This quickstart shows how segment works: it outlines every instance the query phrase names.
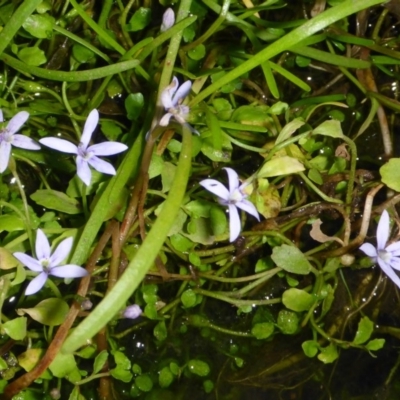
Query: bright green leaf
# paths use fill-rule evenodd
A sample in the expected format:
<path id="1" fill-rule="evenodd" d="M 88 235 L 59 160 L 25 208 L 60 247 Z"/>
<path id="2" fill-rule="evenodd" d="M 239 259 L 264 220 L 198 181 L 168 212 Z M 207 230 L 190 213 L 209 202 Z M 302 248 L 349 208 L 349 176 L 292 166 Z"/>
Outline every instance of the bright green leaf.
<path id="1" fill-rule="evenodd" d="M 284 244 L 280 246 L 274 247 L 271 257 L 277 266 L 288 272 L 297 274 L 306 275 L 311 271 L 311 265 L 306 258 L 302 252 L 296 247 Z"/>
<path id="2" fill-rule="evenodd" d="M 363 344 L 364 343 L 369 340 L 373 331 L 373 323 L 368 317 L 364 316 L 360 321 L 358 325 L 358 328 L 353 343 L 357 345 Z"/>
<path id="3" fill-rule="evenodd" d="M 26 317 L 18 317 L 16 318 L 8 321 L 4 323 L 3 322 L 2 328 L 7 335 L 12 339 L 16 340 L 20 340 L 24 339 L 26 335 L 27 319 Z"/>
<path id="4" fill-rule="evenodd" d="M 282 303 L 289 309 L 298 312 L 304 311 L 308 311 L 313 304 L 315 300 L 313 296 L 305 291 L 300 289 L 294 288 L 290 288 L 283 293 L 282 298 Z"/>
<path id="5" fill-rule="evenodd" d="M 265 339 L 269 337 L 273 334 L 274 330 L 274 324 L 270 322 L 264 322 L 262 323 L 256 323 L 252 328 L 251 332 L 253 336 L 260 340 L 261 339 Z"/>
<path id="6" fill-rule="evenodd" d="M 34 320 L 44 325 L 53 326 L 59 325 L 64 322 L 65 318 L 69 311 L 69 307 L 67 303 L 63 300 L 58 298 L 49 298 L 42 301 L 32 308 L 21 308 L 16 311 L 20 315 L 27 314 Z"/>
<path id="7" fill-rule="evenodd" d="M 297 159 L 292 157 L 286 156 L 276 157 L 264 163 L 260 170 L 259 170 L 257 174 L 257 178 L 263 178 L 277 176 L 286 175 L 304 171 L 305 169 L 304 165 Z"/>
<path id="8" fill-rule="evenodd" d="M 54 18 L 47 14 L 41 15 L 34 14 L 27 17 L 27 18 L 23 24 L 23 28 L 33 36 L 40 39 L 47 39 L 51 38 L 53 29 L 54 22 L 55 22 Z"/>
<path id="9" fill-rule="evenodd" d="M 196 359 L 193 359 L 189 361 L 187 365 L 190 371 L 191 372 L 196 375 L 201 376 L 203 377 L 208 375 L 210 372 L 210 368 L 208 364 L 200 360 Z"/>
<path id="10" fill-rule="evenodd" d="M 82 213 L 82 209 L 78 201 L 66 195 L 65 193 L 53 190 L 45 189 L 41 190 L 38 190 L 29 197 L 38 204 L 47 208 L 55 210 L 69 214 L 77 214 Z"/>

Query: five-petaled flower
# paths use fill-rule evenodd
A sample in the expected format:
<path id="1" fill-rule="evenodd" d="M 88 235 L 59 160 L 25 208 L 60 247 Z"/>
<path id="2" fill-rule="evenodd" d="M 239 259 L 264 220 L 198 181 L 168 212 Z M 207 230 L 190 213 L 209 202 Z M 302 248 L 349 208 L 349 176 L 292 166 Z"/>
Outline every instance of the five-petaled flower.
<path id="1" fill-rule="evenodd" d="M 44 285 L 49 275 L 64 278 L 78 278 L 86 276 L 88 274 L 86 270 L 79 266 L 71 264 L 59 266 L 59 265 L 69 254 L 71 250 L 74 238 L 70 237 L 63 240 L 52 253 L 48 240 L 42 230 L 38 229 L 35 246 L 36 259 L 24 253 L 18 252 L 14 253 L 13 256 L 24 265 L 31 270 L 39 273 L 29 284 L 26 289 L 25 294 L 30 295 L 39 291 Z"/>
<path id="2" fill-rule="evenodd" d="M 6 169 L 8 165 L 10 157 L 11 150 L 11 146 L 32 150 L 39 150 L 40 146 L 30 138 L 20 134 L 16 134 L 29 117 L 29 113 L 25 111 L 22 111 L 18 113 L 10 120 L 5 128 L 0 129 L 0 173 L 3 173 Z M 2 109 L 0 111 L 0 123 L 4 122 Z"/>
<path id="3" fill-rule="evenodd" d="M 159 123 L 162 126 L 167 126 L 169 122 L 172 117 L 179 123 L 185 126 L 192 132 L 198 134 L 197 130 L 196 130 L 189 124 L 186 121 L 190 111 L 189 107 L 185 105 L 182 105 L 183 100 L 187 97 L 191 89 L 192 84 L 191 81 L 187 81 L 179 86 L 178 78 L 174 77 L 172 82 L 163 91 L 161 95 L 161 101 L 164 107 L 167 112 L 161 119 Z"/>
<path id="4" fill-rule="evenodd" d="M 99 158 L 98 156 L 107 156 L 117 154 L 126 150 L 127 146 L 121 143 L 110 141 L 89 146 L 92 134 L 97 126 L 99 119 L 99 112 L 95 109 L 90 112 L 85 123 L 80 142 L 78 146 L 66 140 L 57 138 L 42 138 L 39 142 L 49 147 L 65 153 L 76 154 L 77 174 L 80 179 L 88 186 L 90 185 L 91 177 L 91 173 L 89 165 L 98 171 L 106 174 L 115 175 L 117 170 L 109 163 Z"/>
<path id="5" fill-rule="evenodd" d="M 400 271 L 400 242 L 397 242 L 387 245 L 390 233 L 390 221 L 388 212 L 384 210 L 379 221 L 377 229 L 377 245 L 376 249 L 371 243 L 364 243 L 360 248 L 366 255 L 370 257 L 373 261 L 378 263 L 380 267 L 387 276 L 400 288 L 400 278 L 394 270 Z"/>
<path id="6" fill-rule="evenodd" d="M 218 196 L 220 204 L 228 206 L 229 210 L 230 232 L 230 242 L 232 242 L 240 235 L 241 226 L 238 208 L 239 208 L 252 215 L 259 221 L 259 215 L 254 205 L 250 201 L 246 200 L 247 195 L 243 191 L 248 184 L 249 183 L 240 184 L 237 173 L 232 168 L 223 168 L 227 171 L 229 183 L 229 190 L 222 184 L 218 181 L 213 179 L 206 179 L 201 181 L 200 184 L 209 191 Z"/>

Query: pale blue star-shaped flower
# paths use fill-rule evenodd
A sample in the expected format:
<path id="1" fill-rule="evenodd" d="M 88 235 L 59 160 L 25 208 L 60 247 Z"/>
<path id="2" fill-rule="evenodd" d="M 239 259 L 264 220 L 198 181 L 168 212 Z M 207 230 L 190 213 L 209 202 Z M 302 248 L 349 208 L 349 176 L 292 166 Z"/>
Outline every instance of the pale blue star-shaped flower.
<path id="1" fill-rule="evenodd" d="M 390 233 L 390 220 L 388 212 L 384 210 L 379 221 L 377 228 L 377 245 L 376 249 L 371 243 L 364 243 L 360 248 L 366 255 L 370 257 L 373 261 L 378 263 L 380 267 L 387 276 L 400 288 L 400 278 L 394 270 L 400 271 L 400 242 L 397 242 L 387 245 Z"/>
<path id="2" fill-rule="evenodd" d="M 39 150 L 40 146 L 30 138 L 26 136 L 20 134 L 16 134 L 29 117 L 29 113 L 25 111 L 22 111 L 18 113 L 10 120 L 5 128 L 0 129 L 0 173 L 3 173 L 6 169 L 8 165 L 10 157 L 11 151 L 11 146 L 32 150 Z M 0 123 L 4 123 L 3 113 L 0 109 Z"/>
<path id="3" fill-rule="evenodd" d="M 39 142 L 51 148 L 65 153 L 76 154 L 77 176 L 88 186 L 90 185 L 91 177 L 91 173 L 89 165 L 99 172 L 111 175 L 115 175 L 117 170 L 109 163 L 99 158 L 98 156 L 108 156 L 117 154 L 126 150 L 127 146 L 121 143 L 110 141 L 88 146 L 94 131 L 98 124 L 99 118 L 99 112 L 95 109 L 90 112 L 85 123 L 80 142 L 78 146 L 66 140 L 57 138 L 42 138 Z"/>
<path id="4" fill-rule="evenodd" d="M 200 134 L 191 125 L 186 122 L 190 111 L 189 107 L 185 105 L 182 105 L 183 100 L 187 97 L 190 92 L 192 84 L 191 81 L 187 81 L 180 85 L 177 78 L 173 76 L 173 81 L 163 91 L 161 95 L 161 101 L 164 107 L 167 112 L 160 120 L 159 125 L 163 126 L 167 126 L 169 123 L 171 118 L 174 118 L 180 124 L 185 126 L 193 133 Z"/>
<path id="5" fill-rule="evenodd" d="M 239 236 L 241 229 L 241 224 L 238 209 L 239 208 L 255 217 L 259 222 L 260 218 L 256 208 L 250 201 L 246 200 L 247 194 L 244 193 L 244 188 L 249 184 L 247 183 L 240 185 L 238 175 L 232 168 L 223 168 L 227 171 L 229 184 L 229 190 L 222 184 L 218 181 L 213 179 L 206 179 L 201 181 L 200 184 L 209 191 L 219 197 L 219 203 L 228 206 L 229 210 L 230 240 L 231 243 Z"/>
<path id="6" fill-rule="evenodd" d="M 71 237 L 64 239 L 57 247 L 52 254 L 51 252 L 51 248 L 47 238 L 42 230 L 38 229 L 37 233 L 35 246 L 36 258 L 34 258 L 21 252 L 14 253 L 13 256 L 25 266 L 31 270 L 39 273 L 28 285 L 25 292 L 26 295 L 30 295 L 39 291 L 44 285 L 49 276 L 50 275 L 63 278 L 78 278 L 86 276 L 88 273 L 85 269 L 79 266 L 71 264 L 63 265 L 59 265 L 63 260 L 67 258 L 72 248 L 73 242 L 73 238 Z"/>

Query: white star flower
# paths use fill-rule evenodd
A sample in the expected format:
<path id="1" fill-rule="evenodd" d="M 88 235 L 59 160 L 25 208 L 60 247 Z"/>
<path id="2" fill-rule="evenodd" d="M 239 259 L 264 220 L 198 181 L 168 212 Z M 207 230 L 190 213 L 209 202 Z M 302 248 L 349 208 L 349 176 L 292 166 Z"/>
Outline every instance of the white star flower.
<path id="1" fill-rule="evenodd" d="M 400 279 L 394 270 L 400 271 L 400 242 L 393 243 L 387 246 L 390 233 L 390 221 L 388 212 L 384 210 L 379 221 L 377 228 L 377 245 L 376 249 L 371 243 L 364 243 L 360 248 L 366 255 L 370 257 L 373 261 L 378 263 L 380 267 L 387 276 L 400 288 Z"/>
<path id="2" fill-rule="evenodd" d="M 115 168 L 109 163 L 99 158 L 98 156 L 107 156 L 117 154 L 126 150 L 127 146 L 121 143 L 110 141 L 89 146 L 92 134 L 97 126 L 99 119 L 99 113 L 95 108 L 89 114 L 84 127 L 80 142 L 78 146 L 66 140 L 57 138 L 45 138 L 40 140 L 39 142 L 51 148 L 65 153 L 76 154 L 77 174 L 82 181 L 88 186 L 90 185 L 91 177 L 91 173 L 89 165 L 98 171 L 106 174 L 113 175 L 117 174 Z"/>
<path id="3" fill-rule="evenodd" d="M 26 295 L 30 295 L 39 291 L 44 285 L 50 274 L 51 275 L 64 278 L 78 278 L 86 276 L 88 274 L 86 270 L 79 266 L 71 264 L 59 266 L 59 265 L 69 254 L 71 250 L 73 242 L 73 238 L 71 237 L 65 239 L 60 243 L 52 254 L 49 242 L 42 230 L 38 229 L 35 246 L 36 255 L 37 259 L 23 253 L 19 252 L 14 253 L 13 256 L 29 269 L 39 273 L 29 284 L 25 292 Z"/>
<path id="4" fill-rule="evenodd" d="M 29 117 L 29 113 L 25 111 L 22 111 L 18 113 L 10 120 L 5 128 L 0 129 L 0 173 L 3 173 L 6 169 L 8 165 L 10 157 L 11 151 L 11 146 L 32 150 L 39 150 L 40 146 L 30 138 L 20 134 L 16 134 Z M 0 111 L 0 123 L 4 122 L 2 109 Z"/>
<path id="5" fill-rule="evenodd" d="M 196 130 L 189 124 L 186 121 L 190 111 L 189 107 L 181 104 L 190 92 L 192 84 L 191 81 L 187 81 L 179 86 L 178 78 L 174 77 L 170 85 L 166 87 L 163 91 L 161 95 L 161 101 L 164 107 L 167 112 L 161 119 L 159 123 L 162 126 L 167 126 L 169 122 L 172 117 L 179 123 L 187 127 L 193 133 L 199 134 L 197 130 Z"/>
<path id="6" fill-rule="evenodd" d="M 254 205 L 250 201 L 246 200 L 247 195 L 245 194 L 243 190 L 249 183 L 240 184 L 237 173 L 232 168 L 223 168 L 227 171 L 229 184 L 229 190 L 222 184 L 218 181 L 213 179 L 206 179 L 201 181 L 200 184 L 209 191 L 218 196 L 220 204 L 228 206 L 229 210 L 230 236 L 230 242 L 232 242 L 240 235 L 241 226 L 238 208 L 239 208 L 252 215 L 259 221 L 259 215 Z"/>

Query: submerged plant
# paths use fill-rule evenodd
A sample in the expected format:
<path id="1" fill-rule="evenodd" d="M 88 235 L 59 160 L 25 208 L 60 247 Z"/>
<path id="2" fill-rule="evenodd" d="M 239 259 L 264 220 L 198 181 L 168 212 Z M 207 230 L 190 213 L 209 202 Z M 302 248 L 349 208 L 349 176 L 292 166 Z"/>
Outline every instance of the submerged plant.
<path id="1" fill-rule="evenodd" d="M 0 173 L 3 173 L 6 169 L 8 165 L 11 152 L 11 146 L 32 150 L 39 150 L 40 146 L 30 138 L 26 136 L 17 133 L 25 122 L 29 119 L 29 113 L 25 111 L 21 111 L 11 118 L 6 127 L 0 130 Z M 0 123 L 4 123 L 3 113 L 0 109 Z"/>
<path id="2" fill-rule="evenodd" d="M 92 135 L 98 124 L 99 118 L 99 112 L 95 109 L 90 112 L 85 123 L 81 139 L 78 146 L 66 140 L 57 138 L 43 138 L 39 142 L 51 148 L 65 153 L 76 154 L 77 176 L 83 181 L 86 186 L 90 186 L 91 176 L 89 165 L 99 172 L 111 175 L 115 175 L 117 170 L 109 163 L 99 158 L 98 156 L 108 156 L 117 154 L 126 150 L 127 146 L 121 143 L 109 141 L 89 146 Z"/>
<path id="3" fill-rule="evenodd" d="M 32 271 L 40 273 L 28 284 L 25 293 L 27 295 L 31 295 L 39 291 L 44 285 L 49 276 L 50 275 L 63 278 L 79 278 L 88 275 L 87 271 L 83 268 L 74 264 L 60 265 L 60 263 L 68 257 L 72 248 L 73 238 L 71 237 L 64 239 L 57 247 L 52 254 L 50 246 L 47 238 L 41 229 L 37 229 L 37 234 L 35 247 L 36 259 L 24 253 L 18 252 L 13 254 L 15 258 Z"/>
<path id="4" fill-rule="evenodd" d="M 376 261 L 385 274 L 400 288 L 400 278 L 394 270 L 400 271 L 400 242 L 397 242 L 387 245 L 390 233 L 390 221 L 388 212 L 384 210 L 379 221 L 376 234 L 377 242 L 377 246 L 375 247 L 369 243 L 365 243 L 359 248 L 376 263 Z"/>
<path id="5" fill-rule="evenodd" d="M 229 216 L 230 242 L 232 242 L 239 236 L 241 229 L 240 217 L 239 215 L 238 208 L 252 215 L 259 221 L 260 219 L 255 206 L 251 202 L 247 200 L 247 194 L 245 194 L 244 190 L 248 183 L 240 184 L 238 174 L 231 168 L 226 167 L 225 170 L 227 171 L 228 177 L 229 191 L 224 185 L 218 181 L 213 179 L 206 179 L 201 181 L 200 184 L 209 191 L 219 197 L 218 201 L 222 204 L 228 206 L 229 210 Z"/>

